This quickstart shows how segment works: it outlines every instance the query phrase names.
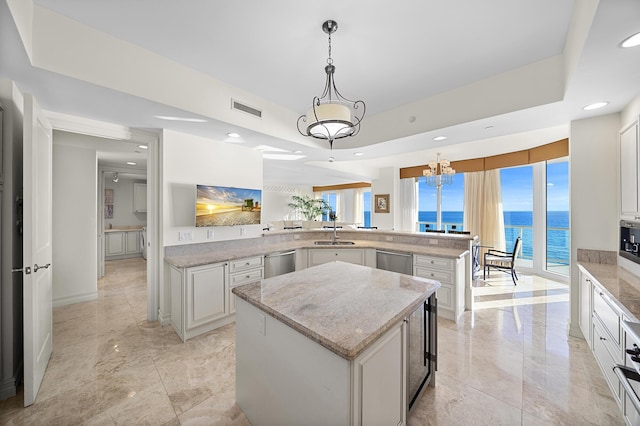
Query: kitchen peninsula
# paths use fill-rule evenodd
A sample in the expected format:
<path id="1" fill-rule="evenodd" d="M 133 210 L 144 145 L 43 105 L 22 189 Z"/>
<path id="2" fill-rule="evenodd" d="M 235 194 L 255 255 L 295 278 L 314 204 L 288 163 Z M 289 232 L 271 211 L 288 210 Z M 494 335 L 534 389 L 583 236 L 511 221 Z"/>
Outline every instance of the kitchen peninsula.
<path id="1" fill-rule="evenodd" d="M 239 406 L 253 424 L 307 424 L 311 421 L 322 424 L 405 424 L 408 401 L 408 382 L 413 381 L 413 348 L 423 357 L 416 364 L 426 363 L 425 347 L 412 339 L 411 326 L 425 321 L 411 321 L 414 313 L 426 313 L 425 301 L 441 286 L 437 281 L 341 262 L 332 262 L 234 288 L 236 297 L 236 398 Z M 435 341 L 435 315 L 429 315 L 426 322 L 429 326 L 420 328 L 424 341 Z M 429 345 L 429 365 L 435 359 L 435 348 Z"/>

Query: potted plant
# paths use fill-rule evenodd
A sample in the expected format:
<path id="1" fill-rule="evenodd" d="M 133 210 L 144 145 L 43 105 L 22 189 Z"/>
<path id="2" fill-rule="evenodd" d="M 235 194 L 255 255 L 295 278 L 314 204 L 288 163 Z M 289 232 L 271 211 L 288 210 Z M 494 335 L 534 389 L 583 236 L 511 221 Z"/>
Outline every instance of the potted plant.
<path id="1" fill-rule="evenodd" d="M 298 211 L 306 220 L 311 221 L 315 220 L 319 216 L 331 210 L 330 205 L 325 200 L 318 198 L 314 198 L 310 196 L 306 195 L 301 196 L 297 195 L 293 195 L 288 206 Z"/>

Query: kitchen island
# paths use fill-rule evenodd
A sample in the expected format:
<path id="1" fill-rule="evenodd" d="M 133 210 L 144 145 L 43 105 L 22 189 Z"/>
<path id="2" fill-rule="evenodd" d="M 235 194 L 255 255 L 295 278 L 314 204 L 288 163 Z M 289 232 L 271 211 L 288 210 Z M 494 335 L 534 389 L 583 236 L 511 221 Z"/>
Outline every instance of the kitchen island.
<path id="1" fill-rule="evenodd" d="M 441 286 L 437 281 L 341 262 L 332 262 L 234 288 L 233 293 L 237 296 L 236 309 L 236 401 L 252 424 L 346 424 L 405 424 L 409 396 L 407 390 L 411 377 L 411 356 L 409 347 L 420 349 L 424 346 L 410 341 L 410 319 L 415 312 L 424 312 L 425 302 Z M 435 321 L 432 315 L 426 330 L 431 330 L 430 336 L 435 336 Z M 428 365 L 435 359 L 435 345 L 429 355 Z"/>

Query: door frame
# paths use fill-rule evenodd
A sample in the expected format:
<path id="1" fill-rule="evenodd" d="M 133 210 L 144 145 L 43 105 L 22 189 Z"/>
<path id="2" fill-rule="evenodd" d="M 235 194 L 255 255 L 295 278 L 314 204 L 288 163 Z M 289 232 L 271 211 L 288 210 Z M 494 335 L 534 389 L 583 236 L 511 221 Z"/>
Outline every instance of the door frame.
<path id="1" fill-rule="evenodd" d="M 148 145 L 147 156 L 147 242 L 147 321 L 158 321 L 160 281 L 161 274 L 160 267 L 160 231 L 161 217 L 159 192 L 160 184 L 160 133 L 151 132 L 135 129 L 120 125 L 82 118 L 50 111 L 44 112 L 55 130 L 87 135 L 109 139 L 121 140 Z M 97 263 L 103 258 L 103 241 L 100 237 L 99 242 Z M 98 219 L 98 226 L 102 226 L 103 221 Z M 103 178 L 99 173 L 97 179 Z M 101 232 L 98 228 L 95 232 Z"/>

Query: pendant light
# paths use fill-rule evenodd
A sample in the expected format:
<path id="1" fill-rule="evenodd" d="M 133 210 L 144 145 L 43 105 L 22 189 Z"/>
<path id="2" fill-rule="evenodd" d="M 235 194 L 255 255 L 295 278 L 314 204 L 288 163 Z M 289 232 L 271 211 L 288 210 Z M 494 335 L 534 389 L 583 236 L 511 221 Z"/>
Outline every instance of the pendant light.
<path id="1" fill-rule="evenodd" d="M 327 65 L 325 66 L 326 78 L 325 88 L 321 96 L 314 97 L 311 108 L 298 118 L 297 125 L 299 131 L 302 135 L 320 139 L 328 140 L 331 150 L 334 140 L 356 135 L 360 129 L 360 124 L 365 114 L 366 106 L 362 100 L 352 101 L 342 96 L 336 87 L 334 78 L 335 68 L 331 54 L 331 36 L 338 28 L 337 21 L 328 20 L 323 23 L 322 28 L 328 36 L 328 54 Z"/>

